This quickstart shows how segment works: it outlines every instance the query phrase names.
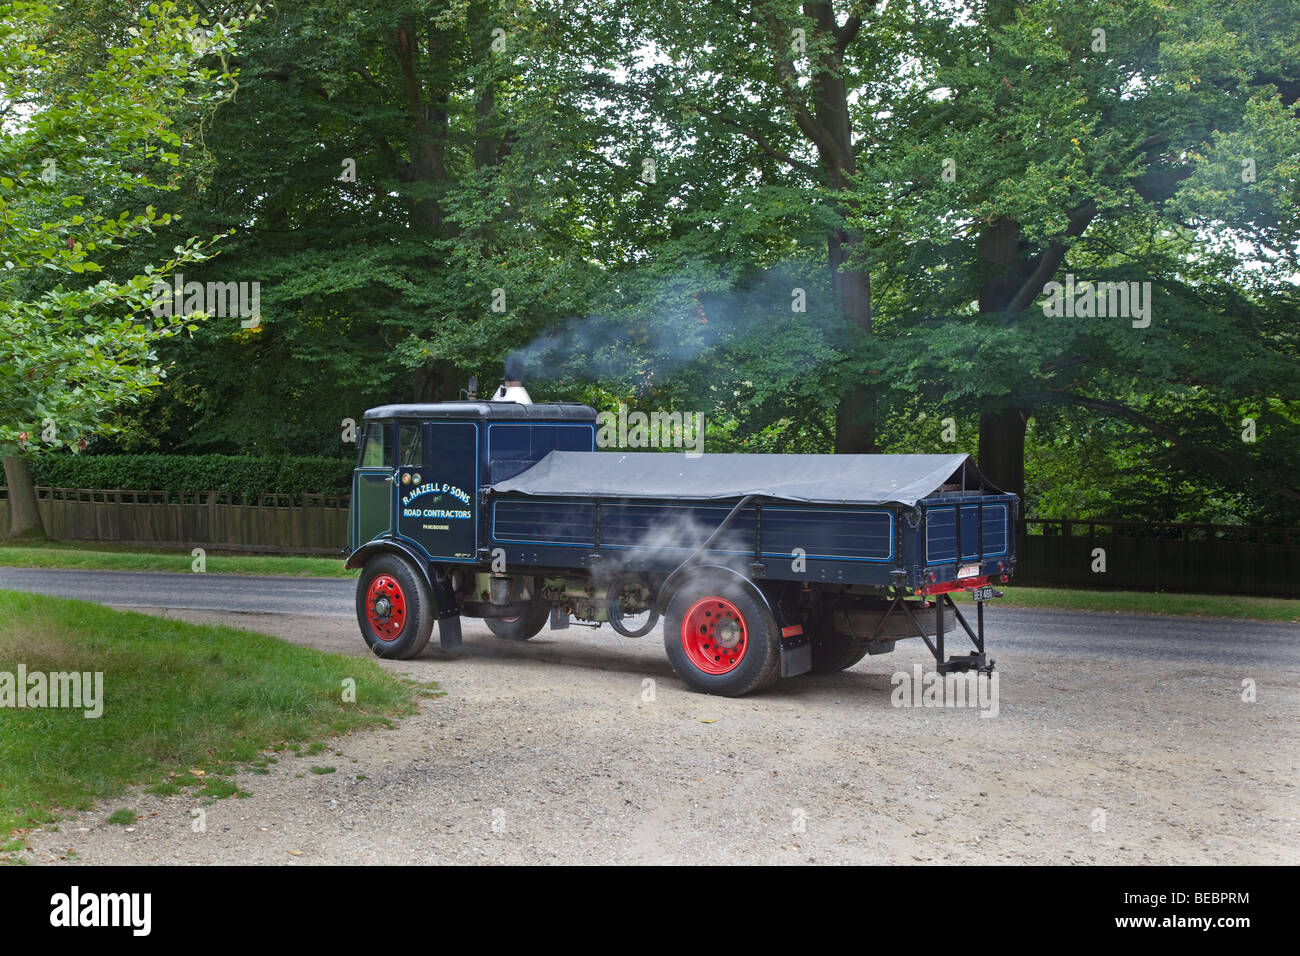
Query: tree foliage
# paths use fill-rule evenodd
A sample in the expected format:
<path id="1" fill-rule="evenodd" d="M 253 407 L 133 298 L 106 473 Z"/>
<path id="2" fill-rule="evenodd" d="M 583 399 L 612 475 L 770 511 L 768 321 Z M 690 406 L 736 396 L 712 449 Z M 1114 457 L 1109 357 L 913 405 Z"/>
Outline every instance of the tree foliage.
<path id="1" fill-rule="evenodd" d="M 219 71 L 199 65 L 192 32 L 202 29 L 197 16 L 180 16 L 172 3 L 153 4 L 120 44 L 104 49 L 101 63 L 79 71 L 73 84 L 62 82 L 77 51 L 63 45 L 50 26 L 54 11 L 42 3 L 9 4 L 0 23 L 0 317 L 0 445 L 7 453 L 74 446 L 107 429 L 109 414 L 145 394 L 162 380 L 155 344 L 198 322 L 149 314 L 152 285 L 175 270 L 209 257 L 212 242 L 188 237 L 136 273 L 114 275 L 104 267 L 105 258 L 173 223 L 173 215 L 150 205 L 132 207 L 134 194 L 173 189 L 186 143 L 173 127 L 173 113 L 211 109 L 222 93 Z M 218 56 L 229 48 L 233 31 L 217 23 L 208 35 L 207 52 Z"/>
<path id="2" fill-rule="evenodd" d="M 206 323 L 191 350 L 164 343 L 158 355 L 175 369 L 156 399 L 118 422 L 120 449 L 338 454 L 340 421 L 384 401 L 454 398 L 472 374 L 488 389 L 507 353 L 523 353 L 534 397 L 704 411 L 712 450 L 972 450 L 995 480 L 1025 491 L 1033 512 L 1278 522 L 1300 518 L 1293 459 L 1300 428 L 1295 331 L 1300 215 L 1300 20 L 1293 0 L 1098 0 L 810 2 L 568 4 L 553 0 L 404 0 L 388 5 L 282 0 L 241 36 L 239 96 L 202 128 L 212 162 L 176 195 L 187 229 L 210 234 L 238 224 L 220 259 L 192 266 L 194 278 L 260 280 L 264 323 L 252 330 Z M 1046 293 L 1069 278 L 1138 289 L 1145 309 L 1122 315 L 1047 314 Z M 158 223 L 159 247 L 122 250 L 117 264 L 131 274 L 186 234 Z M 117 0 L 81 0 L 108 23 Z"/>

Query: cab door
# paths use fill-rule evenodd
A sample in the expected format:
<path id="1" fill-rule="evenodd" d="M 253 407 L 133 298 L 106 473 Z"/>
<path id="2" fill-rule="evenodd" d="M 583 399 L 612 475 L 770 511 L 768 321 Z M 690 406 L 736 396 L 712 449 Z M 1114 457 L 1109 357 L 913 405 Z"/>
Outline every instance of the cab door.
<path id="1" fill-rule="evenodd" d="M 391 531 L 392 523 L 395 471 L 393 441 L 393 425 L 381 422 L 369 422 L 366 426 L 357 466 L 353 473 L 351 519 L 349 523 L 349 548 L 353 551 L 373 539 Z"/>
<path id="2" fill-rule="evenodd" d="M 401 427 L 397 514 L 398 535 L 416 543 L 434 560 L 467 562 L 475 560 L 478 546 L 478 518 L 479 428 L 473 421 L 426 423 Z"/>

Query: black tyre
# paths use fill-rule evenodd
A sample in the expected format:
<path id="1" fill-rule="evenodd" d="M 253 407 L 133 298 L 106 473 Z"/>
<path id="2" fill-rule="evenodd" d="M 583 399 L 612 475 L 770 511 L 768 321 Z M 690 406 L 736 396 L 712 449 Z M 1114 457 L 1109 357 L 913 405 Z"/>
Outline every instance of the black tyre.
<path id="1" fill-rule="evenodd" d="M 866 641 L 856 639 L 852 634 L 836 629 L 833 612 L 826 608 L 815 616 L 810 626 L 812 664 L 810 674 L 827 674 L 841 671 L 858 663 L 867 653 Z"/>
<path id="2" fill-rule="evenodd" d="M 534 602 L 522 616 L 508 618 L 486 618 L 485 622 L 495 636 L 503 639 L 525 641 L 537 635 L 547 625 L 551 606 L 545 602 Z"/>
<path id="3" fill-rule="evenodd" d="M 356 598 L 357 617 L 363 637 L 370 648 L 377 656 L 392 659 L 407 659 L 415 657 L 424 649 L 430 638 L 436 618 L 436 609 L 428 587 L 408 561 L 393 554 L 380 554 L 366 563 L 358 582 Z"/>
<path id="4" fill-rule="evenodd" d="M 709 577 L 686 584 L 675 594 L 668 607 L 664 627 L 666 653 L 675 673 L 694 691 L 736 698 L 772 683 L 780 674 L 779 630 L 767 607 L 739 582 L 719 577 Z"/>

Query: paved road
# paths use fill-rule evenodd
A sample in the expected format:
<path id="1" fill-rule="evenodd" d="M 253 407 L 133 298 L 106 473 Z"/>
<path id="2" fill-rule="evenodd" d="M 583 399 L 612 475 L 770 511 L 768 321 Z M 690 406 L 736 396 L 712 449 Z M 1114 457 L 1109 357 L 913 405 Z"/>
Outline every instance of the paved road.
<path id="1" fill-rule="evenodd" d="M 999 652 L 1030 650 L 1041 653 L 1121 660 L 1161 661 L 1172 664 L 1213 663 L 1239 667 L 1253 664 L 1300 668 L 1300 625 L 1236 620 L 1006 608 L 993 605 L 985 616 L 989 648 L 995 659 Z M 0 589 L 19 590 L 94 601 L 110 606 L 351 617 L 355 613 L 353 580 L 233 575 L 0 568 Z M 964 652 L 963 642 L 949 636 L 949 652 Z"/>

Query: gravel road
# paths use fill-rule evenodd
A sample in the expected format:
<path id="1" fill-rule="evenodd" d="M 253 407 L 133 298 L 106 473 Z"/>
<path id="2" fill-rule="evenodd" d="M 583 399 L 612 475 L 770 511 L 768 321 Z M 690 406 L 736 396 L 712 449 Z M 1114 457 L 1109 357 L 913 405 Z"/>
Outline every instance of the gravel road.
<path id="1" fill-rule="evenodd" d="M 126 794 L 64 821 L 57 832 L 32 832 L 27 862 L 144 863 L 916 863 L 1299 863 L 1300 626 L 1254 622 L 996 609 L 989 613 L 990 649 L 999 662 L 998 712 L 891 706 L 892 674 L 933 665 L 917 641 L 833 676 L 786 679 L 767 692 L 736 700 L 691 694 L 675 679 L 664 657 L 660 631 L 635 641 L 575 626 L 520 644 L 497 641 L 480 622 L 466 621 L 464 649 L 381 666 L 440 684 L 446 692 L 395 729 L 340 737 L 316 757 L 283 757 L 264 775 L 241 773 L 237 782 L 253 796 L 206 805 L 205 831 L 193 832 L 194 798 Z M 129 574 L 135 585 L 101 580 L 94 586 L 114 600 L 196 605 L 223 589 L 230 606 L 270 593 L 276 606 L 325 612 L 287 615 L 141 606 L 141 610 L 206 623 L 226 623 L 353 656 L 364 650 L 350 614 L 351 582 Z M 0 588 L 55 589 L 61 576 L 105 572 L 23 572 L 0 568 Z M 105 819 L 121 806 L 144 814 L 131 832 Z M 1243 681 L 1254 681 L 1256 700 L 1243 701 Z M 160 598 L 149 587 L 185 596 Z"/>

